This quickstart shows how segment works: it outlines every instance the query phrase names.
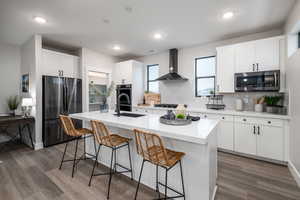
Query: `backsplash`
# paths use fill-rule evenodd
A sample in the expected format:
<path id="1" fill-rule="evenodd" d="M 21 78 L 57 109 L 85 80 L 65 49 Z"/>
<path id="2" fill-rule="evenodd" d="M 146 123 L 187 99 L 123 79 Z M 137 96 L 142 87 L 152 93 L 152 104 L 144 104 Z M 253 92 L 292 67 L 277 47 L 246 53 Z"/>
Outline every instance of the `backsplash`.
<path id="1" fill-rule="evenodd" d="M 288 107 L 288 101 L 289 103 L 288 93 L 282 93 L 268 92 L 264 93 L 258 92 L 260 93 L 256 93 L 250 92 L 252 93 L 242 93 L 228 94 L 224 94 L 224 96 L 223 101 L 226 106 L 225 110 L 226 109 L 231 110 L 235 110 L 236 106 L 236 99 L 239 98 L 243 100 L 244 106 L 244 111 L 254 111 L 255 99 L 258 99 L 264 96 L 269 96 L 278 95 L 280 94 L 284 96 L 283 104 L 286 108 L 287 111 Z M 208 98 L 204 97 L 199 97 L 189 98 L 186 96 L 180 96 L 180 98 L 168 98 L 168 96 L 162 93 L 162 103 L 186 104 L 190 107 L 195 108 L 206 108 L 206 104 L 208 103 Z"/>

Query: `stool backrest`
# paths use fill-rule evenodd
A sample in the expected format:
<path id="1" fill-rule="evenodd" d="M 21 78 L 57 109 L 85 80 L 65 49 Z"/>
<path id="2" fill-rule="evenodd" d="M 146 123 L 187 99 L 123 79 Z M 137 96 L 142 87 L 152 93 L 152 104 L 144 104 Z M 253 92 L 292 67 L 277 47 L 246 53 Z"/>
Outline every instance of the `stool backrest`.
<path id="1" fill-rule="evenodd" d="M 161 137 L 156 134 L 143 131 L 142 130 L 134 129 L 136 144 L 138 154 L 139 154 L 145 159 L 155 164 L 162 165 L 168 165 L 169 161 L 167 156 L 167 152 L 164 145 L 162 140 Z"/>
<path id="2" fill-rule="evenodd" d="M 112 139 L 111 141 L 111 136 L 105 124 L 100 121 L 95 120 L 91 120 L 91 126 L 94 133 L 95 137 L 98 142 L 99 143 L 108 146 L 113 146 Z"/>
<path id="3" fill-rule="evenodd" d="M 72 120 L 69 116 L 64 115 L 60 115 L 59 117 L 65 133 L 68 135 L 72 136 L 76 136 L 77 134 L 77 133 Z"/>

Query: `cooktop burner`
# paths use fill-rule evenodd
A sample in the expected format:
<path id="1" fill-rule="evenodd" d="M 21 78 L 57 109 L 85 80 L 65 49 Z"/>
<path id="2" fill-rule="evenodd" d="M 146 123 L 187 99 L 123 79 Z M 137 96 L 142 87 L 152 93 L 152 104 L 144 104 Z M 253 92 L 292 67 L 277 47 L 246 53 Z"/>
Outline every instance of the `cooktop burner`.
<path id="1" fill-rule="evenodd" d="M 175 108 L 179 105 L 177 104 L 155 104 L 154 107 L 170 108 Z M 183 105 L 186 107 L 187 107 L 187 105 Z"/>

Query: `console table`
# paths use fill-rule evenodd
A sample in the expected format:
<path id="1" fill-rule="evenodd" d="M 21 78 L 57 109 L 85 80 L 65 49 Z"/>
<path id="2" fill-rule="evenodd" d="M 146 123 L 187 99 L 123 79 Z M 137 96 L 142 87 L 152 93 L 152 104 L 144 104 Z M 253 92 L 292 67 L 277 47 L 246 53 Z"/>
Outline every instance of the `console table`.
<path id="1" fill-rule="evenodd" d="M 31 146 L 34 150 L 34 146 L 32 137 L 32 133 L 30 125 L 34 123 L 35 120 L 34 117 L 28 116 L 30 117 L 26 117 L 18 115 L 14 116 L 10 115 L 0 115 L 0 134 L 3 133 L 8 135 L 8 128 L 13 126 L 18 127 L 18 133 L 13 136 L 10 140 L 11 141 L 15 140 L 16 139 L 18 134 L 19 134 L 19 136 L 22 143 L 23 139 L 22 138 L 24 129 L 26 128 L 28 132 L 31 144 Z"/>

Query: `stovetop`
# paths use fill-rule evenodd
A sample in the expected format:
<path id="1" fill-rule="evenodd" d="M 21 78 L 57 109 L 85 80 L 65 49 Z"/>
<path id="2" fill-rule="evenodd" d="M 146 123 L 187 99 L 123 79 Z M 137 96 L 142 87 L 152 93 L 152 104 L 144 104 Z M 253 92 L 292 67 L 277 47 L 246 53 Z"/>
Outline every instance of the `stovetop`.
<path id="1" fill-rule="evenodd" d="M 154 107 L 170 108 L 175 108 L 179 105 L 177 104 L 155 104 Z M 187 105 L 183 105 L 186 107 L 187 107 Z"/>

